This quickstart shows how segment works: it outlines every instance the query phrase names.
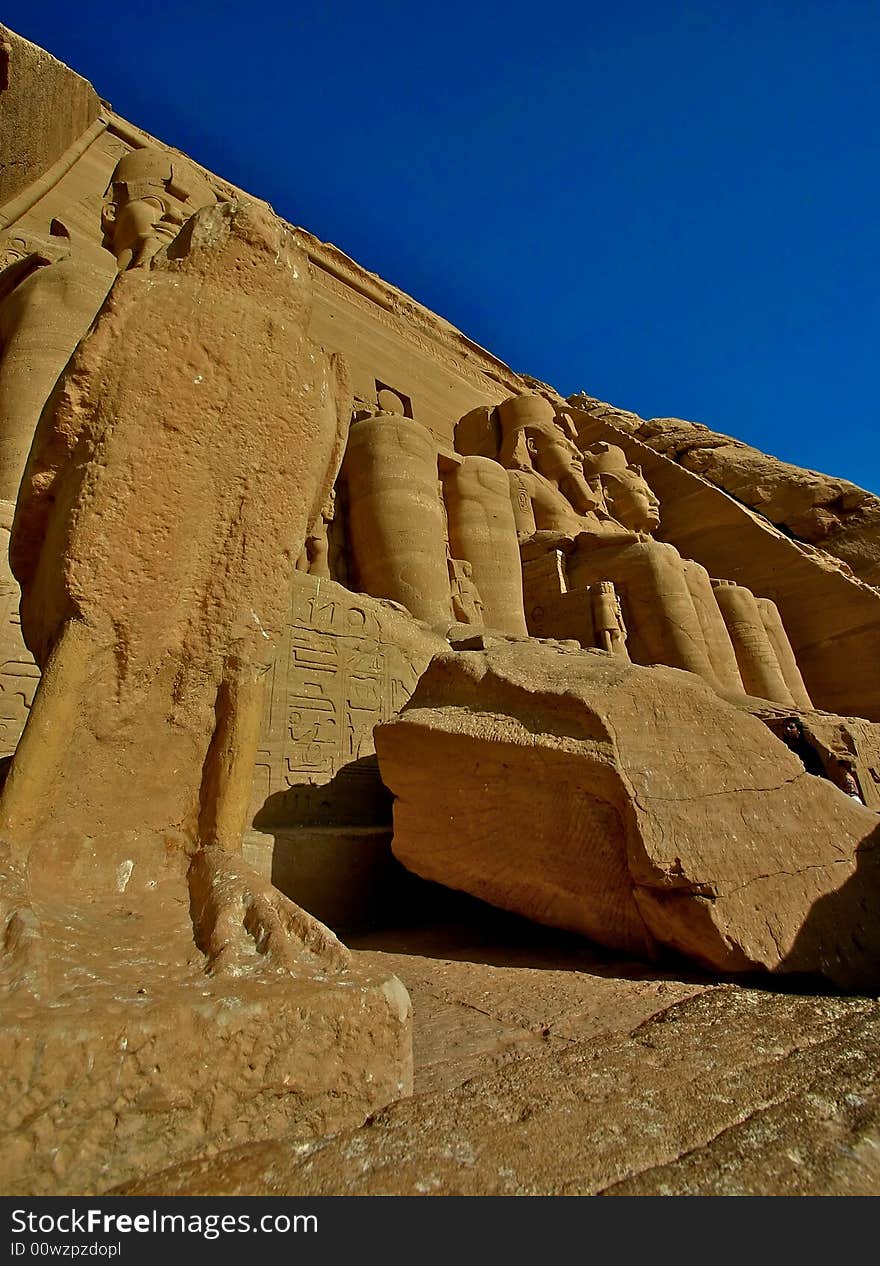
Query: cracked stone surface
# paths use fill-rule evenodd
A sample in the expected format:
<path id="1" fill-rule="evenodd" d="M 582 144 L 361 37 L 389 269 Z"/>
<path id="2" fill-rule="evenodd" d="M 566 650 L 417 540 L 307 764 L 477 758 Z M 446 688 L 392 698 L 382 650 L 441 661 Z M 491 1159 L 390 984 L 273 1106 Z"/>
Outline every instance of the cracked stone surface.
<path id="1" fill-rule="evenodd" d="M 623 980 L 584 973 L 505 968 L 384 955 L 366 956 L 369 965 L 384 965 L 395 974 L 405 976 L 414 1008 L 414 1057 L 418 1064 L 413 1088 L 417 1094 L 446 1090 L 476 1074 L 551 1050 L 562 1049 L 586 1037 L 617 1030 L 622 1024 L 650 1016 L 707 987 L 673 980 Z"/>
<path id="2" fill-rule="evenodd" d="M 641 1194 L 880 1194 L 880 1095 L 877 1072 L 880 1043 L 880 1004 L 874 999 L 789 995 L 740 986 L 625 979 L 609 963 L 608 1002 L 616 995 L 619 1011 L 602 1019 L 602 987 L 591 969 L 549 971 L 561 979 L 546 991 L 530 979 L 547 971 L 424 959 L 397 966 L 397 955 L 390 957 L 413 994 L 424 1037 L 416 1069 L 416 1098 L 385 1107 L 363 1126 L 313 1144 L 281 1138 L 228 1151 L 128 1185 L 124 1194 L 408 1195 Z M 482 1001 L 481 990 L 494 997 L 486 1010 L 517 1024 L 552 1017 L 551 1037 L 509 1046 L 501 1063 L 475 1062 L 445 1030 L 446 1074 L 439 1074 L 443 1009 Z M 589 1036 L 588 1005 L 562 1038 L 567 1006 L 590 996 L 596 1032 Z M 505 1001 L 503 974 L 508 969 L 516 989 Z M 655 986 L 653 1005 L 641 994 L 644 986 Z M 662 983 L 670 989 L 665 1003 L 655 989 Z M 426 1061 L 433 1040 L 433 1072 Z"/>
<path id="3" fill-rule="evenodd" d="M 819 974 L 847 989 L 876 985 L 880 950 L 877 816 L 824 779 L 806 773 L 799 759 L 752 714 L 719 697 L 695 676 L 671 669 L 638 667 L 603 655 L 541 644 L 498 640 L 481 650 L 436 656 L 401 715 L 375 730 L 382 778 L 395 794 L 393 851 L 408 870 L 545 924 L 580 933 L 611 949 L 654 959 L 671 950 L 707 968 L 729 973 L 767 971 Z"/>
<path id="4" fill-rule="evenodd" d="M 0 995 L 3 1011 L 0 1052 L 4 1074 L 0 1088 L 0 1190 L 9 1195 L 90 1195 L 170 1163 L 280 1132 L 309 1141 L 362 1121 L 369 1112 L 409 1092 L 412 1073 L 411 1007 L 403 986 L 386 971 L 352 961 L 326 928 L 294 957 L 292 944 L 286 945 L 289 961 L 275 961 L 269 948 L 244 935 L 224 971 L 206 972 L 206 957 L 195 944 L 191 916 L 173 860 L 153 874 L 147 899 L 136 892 L 136 877 L 124 892 L 81 894 L 74 873 L 58 884 L 47 869 L 27 877 L 0 849 L 0 919 L 7 929 L 0 960 Z M 233 858 L 221 898 L 229 897 L 236 877 L 246 892 L 262 896 L 266 888 Z M 308 916 L 286 903 L 307 928 Z"/>

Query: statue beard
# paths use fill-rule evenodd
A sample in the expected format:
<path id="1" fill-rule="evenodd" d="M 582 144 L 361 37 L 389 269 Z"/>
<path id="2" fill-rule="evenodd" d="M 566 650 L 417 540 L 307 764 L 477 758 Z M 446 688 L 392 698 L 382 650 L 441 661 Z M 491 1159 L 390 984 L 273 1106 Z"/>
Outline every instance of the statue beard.
<path id="1" fill-rule="evenodd" d="M 560 481 L 560 489 L 566 497 L 576 512 L 582 514 L 594 512 L 602 506 L 602 498 L 600 494 L 590 488 L 583 475 L 577 472 L 572 472 Z"/>

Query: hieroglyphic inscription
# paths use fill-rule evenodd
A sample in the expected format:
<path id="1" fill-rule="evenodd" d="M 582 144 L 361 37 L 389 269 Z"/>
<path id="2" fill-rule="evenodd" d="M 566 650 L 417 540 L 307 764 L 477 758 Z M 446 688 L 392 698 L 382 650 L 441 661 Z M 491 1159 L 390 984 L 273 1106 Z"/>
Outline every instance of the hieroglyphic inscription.
<path id="1" fill-rule="evenodd" d="M 25 646 L 22 638 L 19 614 L 20 591 L 7 563 L 9 531 L 8 527 L 0 526 L 0 757 L 13 755 L 26 721 L 40 677 L 39 669 Z M 0 515 L 5 506 L 10 513 L 12 507 L 0 501 Z"/>
<path id="2" fill-rule="evenodd" d="M 267 686 L 262 738 L 257 761 L 254 806 L 256 827 L 370 820 L 371 814 L 387 807 L 375 759 L 373 728 L 399 710 L 409 698 L 425 665 L 383 637 L 381 611 L 333 582 L 299 573 L 295 575 L 290 615 Z"/>

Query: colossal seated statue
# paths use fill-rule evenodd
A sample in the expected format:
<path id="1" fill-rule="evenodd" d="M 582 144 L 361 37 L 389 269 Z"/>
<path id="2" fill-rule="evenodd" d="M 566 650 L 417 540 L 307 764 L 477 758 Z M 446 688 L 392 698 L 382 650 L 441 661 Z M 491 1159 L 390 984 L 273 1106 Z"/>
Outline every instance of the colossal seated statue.
<path id="1" fill-rule="evenodd" d="M 447 460 L 447 470 L 443 479 L 443 495 L 447 518 L 450 549 L 453 556 L 467 561 L 471 569 L 473 583 L 479 594 L 482 610 L 481 622 L 486 626 L 511 636 L 527 636 L 515 516 L 512 511 L 505 473 L 490 459 L 471 455 L 455 462 Z"/>
<path id="2" fill-rule="evenodd" d="M 108 838 L 101 865 L 124 840 L 140 840 L 149 852 L 161 814 L 179 825 L 157 829 L 165 842 L 240 845 L 257 748 L 264 679 L 281 627 L 293 564 L 301 551 L 314 507 L 325 505 L 341 458 L 350 398 L 344 366 L 307 339 L 311 295 L 305 259 L 288 229 L 252 203 L 202 208 L 177 247 L 152 254 L 149 268 L 126 270 L 42 413 L 19 496 L 11 546 L 12 568 L 22 587 L 22 629 L 44 675 L 0 799 L 0 826 L 18 839 L 37 842 L 79 829 L 77 814 Z M 132 787 L 147 797 L 147 774 L 163 786 L 147 812 Z M 254 367 L 254 348 L 279 378 Z M 139 560 L 139 583 L 130 583 L 132 560 Z M 247 286 L 234 272 L 246 260 Z"/>
<path id="3" fill-rule="evenodd" d="M 151 258 L 178 233 L 185 221 L 199 209 L 217 201 L 214 191 L 191 163 L 157 148 L 144 148 L 125 155 L 117 164 L 104 197 L 101 225 L 104 235 L 103 245 L 69 233 L 65 224 L 55 221 L 47 234 L 10 237 L 0 243 L 0 499 L 15 500 L 39 417 L 57 378 L 96 317 L 118 271 L 147 267 Z"/>
<path id="4" fill-rule="evenodd" d="M 116 275 L 111 254 L 92 243 L 73 243 L 64 236 L 30 234 L 0 243 L 0 498 L 14 503 L 40 414 L 58 376 L 91 324 Z"/>
<path id="5" fill-rule="evenodd" d="M 106 247 L 116 256 L 118 271 L 146 267 L 161 248 L 172 241 L 186 221 L 198 210 L 215 202 L 217 197 L 208 182 L 193 165 L 180 157 L 158 148 L 145 148 L 132 151 L 118 162 L 105 195 L 102 218 Z"/>
<path id="6" fill-rule="evenodd" d="M 650 539 L 659 522 L 658 502 L 638 470 L 630 469 L 621 450 L 605 446 L 583 456 L 541 396 L 523 395 L 499 405 L 501 440 L 498 458 L 450 453 L 425 426 L 397 411 L 381 411 L 353 422 L 342 470 L 350 588 L 396 602 L 430 626 L 445 631 L 455 622 L 479 625 L 511 637 L 540 636 L 570 639 L 628 658 L 628 648 L 637 662 L 666 664 L 698 673 L 717 688 L 744 692 L 736 655 L 708 575 L 698 564 L 683 560 L 673 546 Z M 775 691 L 761 695 L 792 705 L 779 669 Z M 755 616 L 769 655 L 773 653 L 760 616 Z M 299 565 L 318 575 L 309 552 Z M 622 610 L 616 587 L 626 590 L 626 614 Z"/>
<path id="7" fill-rule="evenodd" d="M 429 431 L 409 418 L 388 412 L 358 420 L 351 426 L 343 469 L 348 501 L 348 520 L 353 569 L 353 587 L 378 598 L 396 601 L 425 623 L 440 626 L 452 623 L 452 607 L 448 573 L 445 525 L 438 484 L 437 447 Z"/>
<path id="8" fill-rule="evenodd" d="M 440 629 L 455 622 L 478 623 L 513 636 L 527 636 L 516 528 L 506 478 L 495 462 L 478 456 L 462 458 L 443 449 L 429 430 L 413 419 L 396 412 L 381 412 L 355 421 L 351 426 L 343 471 L 347 502 L 347 519 L 352 588 L 402 604 L 412 615 Z"/>
<path id="9" fill-rule="evenodd" d="M 531 630 L 561 637 L 579 637 L 576 602 L 555 602 L 552 629 L 545 622 L 548 600 L 578 594 L 609 581 L 622 592 L 628 653 L 636 663 L 668 665 L 696 673 L 720 691 L 746 692 L 786 706 L 811 706 L 778 612 L 769 599 L 757 599 L 743 587 L 712 580 L 697 562 L 683 559 L 674 546 L 651 538 L 660 521 L 658 501 L 637 467 L 630 467 L 622 450 L 604 443 L 582 452 L 549 401 L 534 393 L 512 398 L 499 406 L 500 444 L 497 460 L 507 468 L 522 557 L 526 608 Z"/>

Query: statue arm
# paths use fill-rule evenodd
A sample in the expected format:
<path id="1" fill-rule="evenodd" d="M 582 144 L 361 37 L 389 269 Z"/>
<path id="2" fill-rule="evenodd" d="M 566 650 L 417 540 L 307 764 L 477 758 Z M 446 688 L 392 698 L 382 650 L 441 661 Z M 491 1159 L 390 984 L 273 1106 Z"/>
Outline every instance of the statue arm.
<path id="1" fill-rule="evenodd" d="M 537 527 L 530 494 L 524 478 L 519 471 L 508 471 L 511 501 L 517 530 L 517 534 L 520 541 L 532 538 L 536 534 Z"/>

